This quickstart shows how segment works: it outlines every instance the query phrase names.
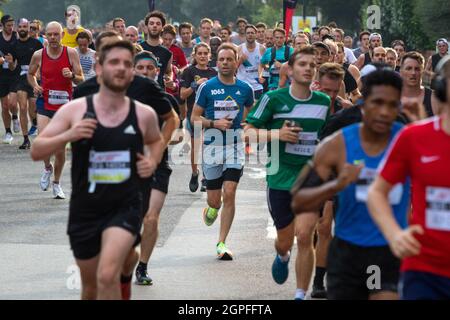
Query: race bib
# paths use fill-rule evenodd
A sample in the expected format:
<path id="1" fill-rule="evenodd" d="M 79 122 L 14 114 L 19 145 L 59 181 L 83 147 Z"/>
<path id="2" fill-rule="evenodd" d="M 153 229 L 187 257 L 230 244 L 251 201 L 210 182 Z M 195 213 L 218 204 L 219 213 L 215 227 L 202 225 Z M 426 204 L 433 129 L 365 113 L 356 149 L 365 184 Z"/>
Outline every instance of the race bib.
<path id="1" fill-rule="evenodd" d="M 262 73 L 262 77 L 267 78 L 271 77 L 270 76 L 270 72 L 266 70 L 265 69 Z"/>
<path id="2" fill-rule="evenodd" d="M 377 174 L 377 170 L 365 167 L 364 167 L 361 172 L 357 182 L 356 181 L 356 186 L 355 191 L 356 189 L 355 199 L 359 202 L 367 203 L 368 197 L 368 190 L 372 182 L 374 181 Z M 403 184 L 396 184 L 389 194 L 389 203 L 392 205 L 399 205 L 401 201 L 403 193 Z"/>
<path id="3" fill-rule="evenodd" d="M 426 190 L 426 227 L 430 229 L 442 231 L 450 231 L 450 188 L 436 187 L 427 187 Z"/>
<path id="4" fill-rule="evenodd" d="M 299 144 L 293 144 L 287 143 L 285 148 L 285 152 L 291 154 L 303 156 L 313 156 L 316 148 L 318 137 L 317 132 L 299 132 Z"/>
<path id="5" fill-rule="evenodd" d="M 128 180 L 131 176 L 130 153 L 129 151 L 118 151 L 102 152 L 90 151 L 90 160 L 88 174 L 88 178 L 91 185 L 100 184 L 119 184 Z"/>
<path id="6" fill-rule="evenodd" d="M 228 118 L 234 120 L 239 113 L 240 109 L 236 101 L 231 98 L 227 100 L 216 100 L 214 103 L 214 119 L 217 120 Z"/>
<path id="7" fill-rule="evenodd" d="M 29 65 L 23 65 L 22 64 L 21 69 L 20 75 L 23 76 L 21 75 L 25 75 L 27 74 L 29 69 Z"/>
<path id="8" fill-rule="evenodd" d="M 246 67 L 246 73 L 248 78 L 257 79 L 258 79 L 259 75 L 258 74 L 258 69 L 254 67 Z"/>
<path id="9" fill-rule="evenodd" d="M 68 92 L 64 91 L 54 90 L 49 90 L 49 92 L 48 103 L 52 105 L 62 105 L 67 103 L 70 101 L 70 97 Z"/>

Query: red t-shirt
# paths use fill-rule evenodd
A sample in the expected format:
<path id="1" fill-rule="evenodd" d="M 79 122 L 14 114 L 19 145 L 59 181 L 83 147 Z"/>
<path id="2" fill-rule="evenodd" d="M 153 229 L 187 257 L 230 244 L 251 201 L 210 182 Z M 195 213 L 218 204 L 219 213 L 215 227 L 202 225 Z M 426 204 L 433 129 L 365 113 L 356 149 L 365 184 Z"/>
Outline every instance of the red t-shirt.
<path id="1" fill-rule="evenodd" d="M 414 234 L 421 244 L 421 251 L 419 255 L 403 259 L 402 271 L 418 271 L 427 272 L 450 278 L 450 136 L 443 131 L 441 126 L 442 118 L 435 117 L 406 127 L 396 138 L 380 167 L 380 174 L 388 182 L 393 185 L 404 181 L 409 176 L 412 181 L 412 201 L 413 211 L 411 225 L 421 225 L 424 230 L 424 235 Z"/>
<path id="2" fill-rule="evenodd" d="M 173 45 L 168 49 L 172 52 L 173 56 L 173 65 L 174 65 L 179 69 L 183 69 L 188 63 L 185 56 L 184 51 L 183 53 L 182 49 L 175 45 Z"/>

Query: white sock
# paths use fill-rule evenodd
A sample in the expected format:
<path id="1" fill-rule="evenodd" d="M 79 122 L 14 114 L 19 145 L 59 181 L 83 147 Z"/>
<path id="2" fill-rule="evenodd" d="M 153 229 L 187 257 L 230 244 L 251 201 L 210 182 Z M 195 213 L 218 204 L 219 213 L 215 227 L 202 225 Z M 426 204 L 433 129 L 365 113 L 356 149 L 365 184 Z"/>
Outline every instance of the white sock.
<path id="1" fill-rule="evenodd" d="M 302 289 L 296 289 L 295 299 L 299 299 L 304 300 L 305 298 L 306 292 Z"/>
<path id="2" fill-rule="evenodd" d="M 289 250 L 285 256 L 281 256 L 279 253 L 278 255 L 282 262 L 288 262 L 290 257 L 290 252 Z"/>

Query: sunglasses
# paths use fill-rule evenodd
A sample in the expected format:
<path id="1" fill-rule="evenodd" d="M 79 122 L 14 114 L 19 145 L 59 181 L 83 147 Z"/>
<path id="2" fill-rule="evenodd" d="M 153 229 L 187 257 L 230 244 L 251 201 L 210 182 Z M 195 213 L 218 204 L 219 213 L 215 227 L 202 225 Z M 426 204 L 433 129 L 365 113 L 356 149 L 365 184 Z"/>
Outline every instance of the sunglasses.
<path id="1" fill-rule="evenodd" d="M 30 27 L 30 30 L 33 31 L 37 31 L 38 30 L 37 27 Z"/>

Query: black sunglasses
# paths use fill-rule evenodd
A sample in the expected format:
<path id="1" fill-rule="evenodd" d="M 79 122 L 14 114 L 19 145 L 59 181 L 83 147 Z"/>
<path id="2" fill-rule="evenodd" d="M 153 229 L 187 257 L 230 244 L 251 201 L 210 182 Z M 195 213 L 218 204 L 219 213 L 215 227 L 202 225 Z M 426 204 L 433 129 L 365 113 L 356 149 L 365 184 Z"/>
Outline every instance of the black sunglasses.
<path id="1" fill-rule="evenodd" d="M 37 31 L 37 27 L 30 27 L 30 30 L 35 31 Z"/>

